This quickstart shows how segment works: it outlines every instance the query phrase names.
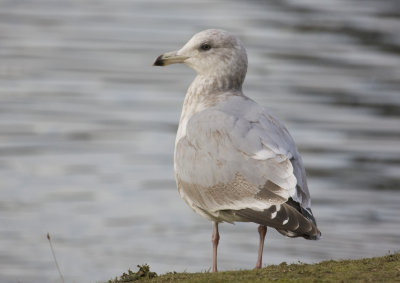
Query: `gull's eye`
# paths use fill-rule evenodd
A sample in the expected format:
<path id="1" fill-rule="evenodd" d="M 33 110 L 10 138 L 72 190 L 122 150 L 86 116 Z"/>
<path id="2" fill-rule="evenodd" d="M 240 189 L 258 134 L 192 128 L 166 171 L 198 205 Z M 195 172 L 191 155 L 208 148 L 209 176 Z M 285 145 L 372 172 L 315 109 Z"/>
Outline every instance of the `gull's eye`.
<path id="1" fill-rule="evenodd" d="M 203 51 L 207 51 L 211 49 L 211 45 L 207 43 L 203 43 L 202 45 L 201 43 L 200 49 Z"/>

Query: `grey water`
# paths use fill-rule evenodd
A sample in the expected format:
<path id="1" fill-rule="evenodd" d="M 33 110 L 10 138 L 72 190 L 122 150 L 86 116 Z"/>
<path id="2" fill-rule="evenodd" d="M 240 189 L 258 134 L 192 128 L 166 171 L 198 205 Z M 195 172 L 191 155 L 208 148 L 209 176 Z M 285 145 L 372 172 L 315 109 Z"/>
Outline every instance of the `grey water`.
<path id="1" fill-rule="evenodd" d="M 237 34 L 248 48 L 249 66 L 244 92 L 277 115 L 286 124 L 297 143 L 307 169 L 315 216 L 323 235 L 323 240 L 286 239 L 270 229 L 267 236 L 264 254 L 265 264 L 278 264 L 283 261 L 313 263 L 321 260 L 381 256 L 400 249 L 400 6 L 397 0 L 374 1 L 346 0 L 321 1 L 311 0 L 234 1 L 80 0 L 51 1 L 47 0 L 0 0 L 0 282 L 60 282 L 46 236 L 50 233 L 61 270 L 67 282 L 103 282 L 146 262 L 158 273 L 173 271 L 206 271 L 211 267 L 211 223 L 192 212 L 180 198 L 176 189 L 173 172 L 173 151 L 175 134 L 185 92 L 195 74 L 185 66 L 152 67 L 153 59 L 163 52 L 178 49 L 195 33 L 206 28 L 222 28 Z M 221 224 L 219 263 L 221 270 L 254 268 L 256 259 L 258 235 L 256 224 Z"/>

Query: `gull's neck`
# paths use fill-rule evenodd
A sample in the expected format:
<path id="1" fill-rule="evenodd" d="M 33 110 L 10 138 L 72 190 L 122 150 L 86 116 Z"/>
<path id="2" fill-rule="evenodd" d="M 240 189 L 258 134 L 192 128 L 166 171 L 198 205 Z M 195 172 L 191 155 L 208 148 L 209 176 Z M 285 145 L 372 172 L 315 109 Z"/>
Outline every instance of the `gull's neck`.
<path id="1" fill-rule="evenodd" d="M 197 112 L 206 108 L 214 106 L 220 102 L 225 101 L 229 97 L 234 96 L 238 96 L 243 95 L 241 90 L 242 86 L 241 81 L 234 80 L 227 78 L 212 76 L 207 76 L 197 75 L 196 77 L 188 89 L 183 106 L 182 113 L 182 117 L 186 114 L 190 115 L 190 116 Z"/>
<path id="2" fill-rule="evenodd" d="M 195 114 L 208 108 L 216 106 L 217 104 L 226 100 L 233 96 L 242 96 L 241 83 L 236 82 L 236 83 L 231 80 L 214 77 L 198 75 L 194 80 L 188 89 L 183 106 L 177 135 L 176 142 L 186 134 L 186 126 L 189 119 Z"/>
<path id="3" fill-rule="evenodd" d="M 187 94 L 203 96 L 208 96 L 226 92 L 236 92 L 241 93 L 242 87 L 242 80 L 238 80 L 230 78 L 231 77 L 211 76 L 197 75 L 192 83 L 189 88 Z"/>

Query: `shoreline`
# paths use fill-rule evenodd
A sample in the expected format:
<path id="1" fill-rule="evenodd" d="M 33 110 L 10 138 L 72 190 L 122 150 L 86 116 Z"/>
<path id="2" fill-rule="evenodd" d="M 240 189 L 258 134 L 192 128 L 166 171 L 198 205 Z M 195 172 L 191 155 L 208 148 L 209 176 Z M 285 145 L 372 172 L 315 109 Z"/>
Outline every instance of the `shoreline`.
<path id="1" fill-rule="evenodd" d="M 135 272 L 130 271 L 117 278 L 107 281 L 107 283 L 134 282 L 138 281 L 143 282 L 151 282 L 155 283 L 168 282 L 252 282 L 288 282 L 292 281 L 301 282 L 400 282 L 400 253 L 396 252 L 382 257 L 365 258 L 354 260 L 330 260 L 312 264 L 298 263 L 289 265 L 285 262 L 278 265 L 271 265 L 260 269 L 231 271 L 225 271 L 214 273 L 209 272 L 187 273 L 170 272 L 165 274 L 158 275 L 154 272 L 150 271 L 150 266 L 146 264 L 139 266 L 139 270 Z"/>

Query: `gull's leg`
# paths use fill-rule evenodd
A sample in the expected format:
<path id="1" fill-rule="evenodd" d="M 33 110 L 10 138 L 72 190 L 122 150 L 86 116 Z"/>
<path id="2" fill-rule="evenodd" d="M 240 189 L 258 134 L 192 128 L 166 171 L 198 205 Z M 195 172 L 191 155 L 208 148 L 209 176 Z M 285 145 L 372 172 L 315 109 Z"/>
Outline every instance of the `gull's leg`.
<path id="1" fill-rule="evenodd" d="M 213 230 L 212 239 L 213 253 L 213 257 L 212 261 L 213 263 L 212 268 L 212 272 L 217 272 L 217 249 L 220 237 L 219 235 L 218 228 L 218 222 L 213 222 Z"/>
<path id="2" fill-rule="evenodd" d="M 258 230 L 260 240 L 259 241 L 258 259 L 257 260 L 256 267 L 254 268 L 261 268 L 262 266 L 262 259 L 264 243 L 265 238 L 267 230 L 267 226 L 261 225 L 259 225 Z"/>

